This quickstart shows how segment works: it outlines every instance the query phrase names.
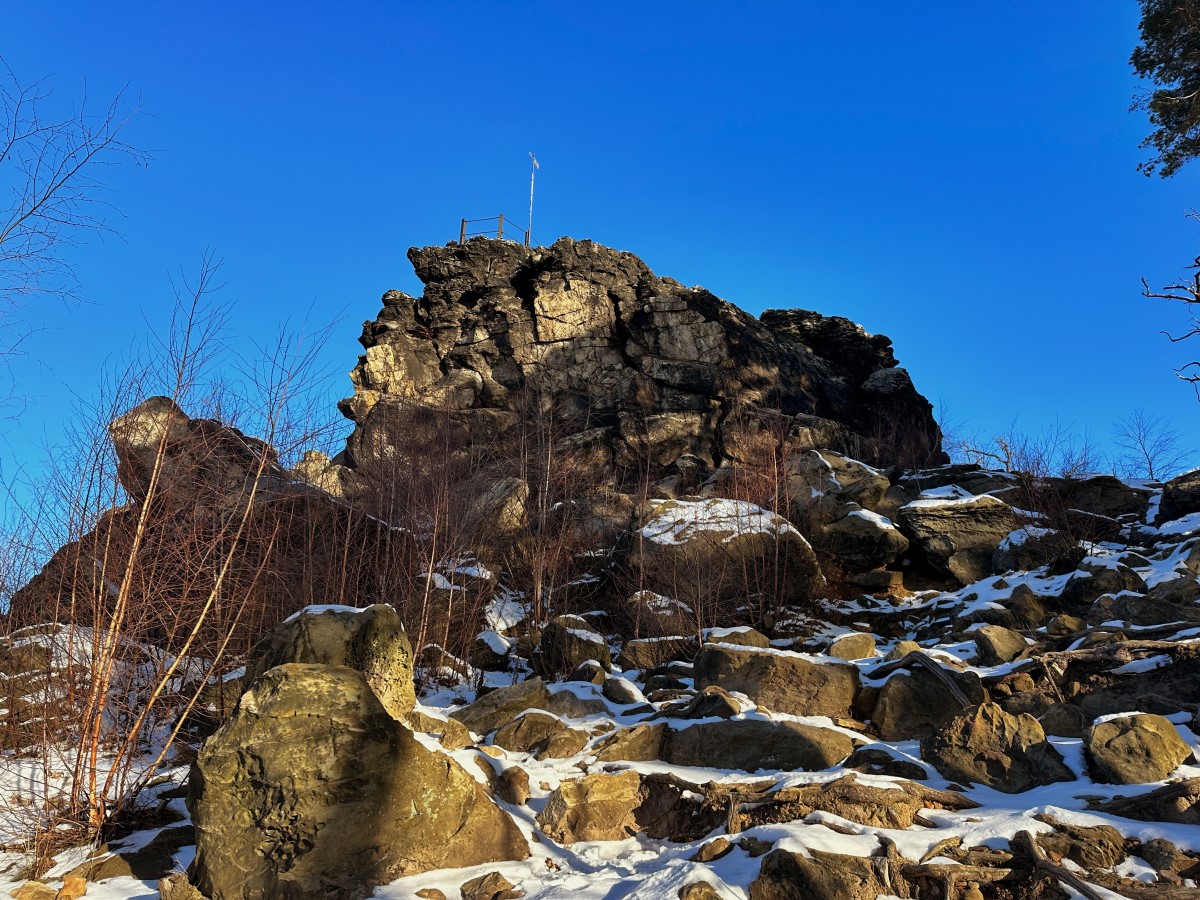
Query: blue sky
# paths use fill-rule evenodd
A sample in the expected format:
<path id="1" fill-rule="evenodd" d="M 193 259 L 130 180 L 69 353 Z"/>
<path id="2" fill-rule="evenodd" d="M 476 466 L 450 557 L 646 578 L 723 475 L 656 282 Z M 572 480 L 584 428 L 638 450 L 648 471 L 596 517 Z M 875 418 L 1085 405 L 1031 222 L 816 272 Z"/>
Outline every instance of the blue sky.
<path id="1" fill-rule="evenodd" d="M 92 393 L 105 365 L 167 316 L 172 272 L 193 271 L 206 248 L 220 257 L 235 346 L 270 339 L 283 320 L 339 321 L 323 353 L 329 401 L 348 394 L 360 327 L 388 288 L 419 291 L 404 251 L 456 238 L 459 217 L 527 214 L 529 150 L 540 159 L 533 235 L 545 244 L 565 234 L 636 252 L 659 274 L 704 286 L 744 308 L 801 307 L 848 317 L 890 337 L 919 389 L 972 432 L 1039 431 L 1057 424 L 1107 440 L 1112 423 L 1137 407 L 1166 418 L 1200 447 L 1200 404 L 1172 372 L 1200 347 L 1170 344 L 1160 332 L 1186 330 L 1186 310 L 1138 296 L 1143 275 L 1158 286 L 1178 276 L 1200 247 L 1200 226 L 1183 218 L 1195 204 L 1196 167 L 1166 182 L 1136 173 L 1145 115 L 1127 111 L 1137 83 L 1126 61 L 1138 35 L 1134 0 L 964 3 L 498 3 L 24 3 L 5 9 L 0 55 L 27 82 L 44 76 L 64 105 L 82 92 L 102 101 L 126 84 L 144 103 L 129 137 L 155 154 L 149 167 L 106 170 L 124 239 L 92 242 L 74 256 L 87 304 L 37 303 L 24 313 L 39 328 L 13 369 L 27 409 L 3 427 L 3 473 L 35 458 L 37 443 L 58 441 L 69 398 Z"/>

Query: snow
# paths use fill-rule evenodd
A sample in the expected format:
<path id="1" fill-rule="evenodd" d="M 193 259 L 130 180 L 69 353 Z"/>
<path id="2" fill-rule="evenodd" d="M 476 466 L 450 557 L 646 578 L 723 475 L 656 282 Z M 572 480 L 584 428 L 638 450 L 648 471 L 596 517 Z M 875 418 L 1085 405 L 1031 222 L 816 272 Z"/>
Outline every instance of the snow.
<path id="1" fill-rule="evenodd" d="M 885 517 L 877 513 L 863 509 L 856 509 L 848 513 L 846 517 L 853 517 L 867 521 L 875 525 L 882 530 L 893 531 L 897 530 L 892 522 Z"/>
<path id="2" fill-rule="evenodd" d="M 747 501 L 724 499 L 709 499 L 697 501 L 670 500 L 666 501 L 651 501 L 657 513 L 641 528 L 640 535 L 646 540 L 663 545 L 682 545 L 703 533 L 719 534 L 724 544 L 748 534 L 761 533 L 777 536 L 789 534 L 807 543 L 801 534 L 786 519 Z"/>
<path id="3" fill-rule="evenodd" d="M 319 615 L 328 613 L 355 614 L 363 612 L 365 608 L 353 607 L 353 606 L 334 604 L 315 604 L 307 606 L 287 617 L 284 622 L 291 622 L 303 616 Z"/>
<path id="4" fill-rule="evenodd" d="M 1158 527 L 1158 531 L 1162 534 L 1167 535 L 1176 535 L 1189 534 L 1200 529 L 1200 512 L 1196 512 L 1165 523 Z"/>
<path id="5" fill-rule="evenodd" d="M 1118 675 L 1142 673 L 1172 665 L 1172 656 L 1161 654 L 1134 660 L 1111 670 L 1112 674 Z"/>

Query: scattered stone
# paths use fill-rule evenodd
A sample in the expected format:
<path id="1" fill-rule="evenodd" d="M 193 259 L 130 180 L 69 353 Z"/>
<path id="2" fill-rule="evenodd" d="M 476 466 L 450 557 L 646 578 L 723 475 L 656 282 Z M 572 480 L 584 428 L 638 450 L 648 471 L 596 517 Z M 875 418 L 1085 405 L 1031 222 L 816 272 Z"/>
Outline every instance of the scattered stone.
<path id="1" fill-rule="evenodd" d="M 820 529 L 814 538 L 816 548 L 822 553 L 834 558 L 840 566 L 852 573 L 862 573 L 884 568 L 909 549 L 909 541 L 889 520 L 878 514 L 851 505 L 845 515 Z"/>
<path id="2" fill-rule="evenodd" d="M 10 892 L 10 896 L 16 900 L 54 900 L 57 894 L 55 889 L 37 880 L 30 880 Z"/>
<path id="3" fill-rule="evenodd" d="M 773 847 L 773 842 L 756 837 L 748 836 L 740 838 L 737 843 L 738 847 L 748 854 L 752 858 L 760 857 L 771 851 Z"/>
<path id="4" fill-rule="evenodd" d="M 771 647 L 770 639 L 757 630 L 748 626 L 739 626 L 739 627 L 707 629 L 704 633 L 704 643 L 727 644 L 744 647 L 766 649 Z"/>
<path id="5" fill-rule="evenodd" d="M 531 796 L 530 781 L 528 773 L 520 767 L 515 765 L 510 765 L 501 772 L 496 780 L 496 791 L 501 800 L 516 806 L 523 806 Z"/>
<path id="6" fill-rule="evenodd" d="M 262 896 L 310 895 L 361 900 L 377 885 L 430 869 L 527 858 L 530 850 L 515 823 L 489 800 L 483 787 L 448 756 L 426 749 L 407 728 L 389 715 L 360 672 L 345 667 L 287 664 L 270 669 L 251 687 L 226 725 L 203 745 L 191 772 L 188 805 L 196 831 L 196 858 L 191 872 L 197 887 L 212 900 L 232 900 L 257 892 Z"/>
<path id="7" fill-rule="evenodd" d="M 423 888 L 416 891 L 415 895 L 423 900 L 447 900 L 446 895 L 440 890 L 436 888 Z"/>
<path id="8" fill-rule="evenodd" d="M 835 640 L 829 647 L 828 652 L 830 656 L 845 660 L 856 660 L 876 657 L 876 647 L 874 635 L 869 634 L 855 633 L 845 635 Z"/>
<path id="9" fill-rule="evenodd" d="M 921 765 L 911 760 L 897 758 L 890 749 L 867 745 L 859 748 L 844 762 L 844 768 L 857 770 L 866 774 L 882 775 L 910 780 L 925 781 L 929 776 Z"/>
<path id="10" fill-rule="evenodd" d="M 718 837 L 706 843 L 693 855 L 689 859 L 697 862 L 708 863 L 721 858 L 731 852 L 733 845 L 727 837 Z"/>
<path id="11" fill-rule="evenodd" d="M 598 761 L 604 762 L 619 761 L 645 761 L 661 759 L 662 748 L 668 729 L 666 722 L 655 724 L 640 724 L 627 728 L 620 729 L 605 738 L 595 746 L 595 751 Z"/>
<path id="12" fill-rule="evenodd" d="M 891 649 L 885 657 L 885 661 L 893 661 L 901 659 L 910 653 L 915 652 L 920 652 L 924 649 L 917 642 L 910 640 L 901 640 Z"/>
<path id="13" fill-rule="evenodd" d="M 709 882 L 699 881 L 690 883 L 680 888 L 677 895 L 680 900 L 721 900 L 720 896 Z"/>
<path id="14" fill-rule="evenodd" d="M 1060 737 L 1081 738 L 1090 721 L 1081 709 L 1073 704 L 1063 703 L 1054 703 L 1043 713 L 1038 718 L 1046 734 Z"/>
<path id="15" fill-rule="evenodd" d="M 972 635 L 980 661 L 983 665 L 994 666 L 1015 660 L 1027 651 L 1028 647 L 1026 640 L 1019 632 L 997 625 L 984 625 L 975 631 Z"/>
<path id="16" fill-rule="evenodd" d="M 632 682 L 625 678 L 618 676 L 612 676 L 605 681 L 602 686 L 602 693 L 604 697 L 613 703 L 622 706 L 646 703 L 646 699 L 640 689 Z"/>
<path id="17" fill-rule="evenodd" d="M 443 747 L 451 751 L 465 748 L 472 745 L 473 740 L 469 731 L 463 724 L 455 719 L 442 719 L 415 709 L 404 716 L 404 723 L 413 730 L 417 732 L 435 735 Z"/>
<path id="18" fill-rule="evenodd" d="M 696 641 L 694 637 L 680 636 L 667 636 L 663 637 L 633 639 L 626 642 L 617 658 L 618 664 L 625 670 L 633 669 L 640 670 L 653 669 L 675 659 L 681 659 L 694 653 Z"/>
<path id="19" fill-rule="evenodd" d="M 1180 824 L 1200 825 L 1200 778 L 1192 778 L 1168 784 L 1147 793 L 1128 798 L 1120 797 L 1097 804 L 1094 808 L 1099 811 L 1137 820 L 1151 822 L 1168 822 Z"/>
<path id="20" fill-rule="evenodd" d="M 921 741 L 922 757 L 949 780 L 982 784 L 1005 793 L 1021 793 L 1036 787 L 1057 782 L 1074 780 L 1076 776 L 1065 764 L 1061 755 L 1047 740 L 1041 725 L 1030 715 L 1011 716 L 994 703 L 985 703 L 965 711 L 935 734 Z"/>
<path id="21" fill-rule="evenodd" d="M 179 872 L 173 872 L 158 880 L 157 885 L 160 900 L 205 900 L 203 894 L 189 882 L 186 874 Z M 35 900 L 35 898 L 22 898 L 22 900 Z"/>
<path id="22" fill-rule="evenodd" d="M 962 584 L 969 584 L 993 574 L 993 557 L 1000 544 L 1018 524 L 1017 516 L 1008 505 L 989 494 L 948 500 L 936 499 L 914 501 L 898 510 L 897 521 L 899 527 L 932 566 L 954 577 Z"/>
<path id="23" fill-rule="evenodd" d="M 1193 758 L 1191 748 L 1179 735 L 1173 724 L 1161 716 L 1148 714 L 1139 714 L 1111 719 L 1092 726 L 1084 734 L 1084 744 L 1090 771 L 1096 781 L 1119 784 L 1140 784 L 1164 780 L 1180 765 Z"/>
<path id="24" fill-rule="evenodd" d="M 63 886 L 57 891 L 55 896 L 56 900 L 78 900 L 86 894 L 87 890 L 87 883 L 84 878 L 77 876 L 67 876 L 64 880 Z"/>
<path id="25" fill-rule="evenodd" d="M 1048 815 L 1036 815 L 1036 819 L 1052 826 L 1055 832 L 1037 834 L 1035 839 L 1043 851 L 1071 861 L 1087 870 L 1108 869 L 1125 859 L 1125 841 L 1121 833 L 1111 826 L 1081 826 L 1061 822 Z"/>
<path id="26" fill-rule="evenodd" d="M 681 708 L 677 709 L 664 708 L 663 713 L 673 718 L 688 719 L 721 718 L 726 720 L 741 714 L 741 705 L 727 691 L 715 686 L 707 686 L 699 692 Z"/>
<path id="27" fill-rule="evenodd" d="M 892 895 L 891 885 L 881 879 L 879 870 L 872 863 L 871 859 L 813 850 L 806 855 L 785 850 L 774 850 L 764 856 L 758 877 L 750 885 L 750 900 L 872 900 L 880 895 Z"/>
<path id="28" fill-rule="evenodd" d="M 460 890 L 461 900 L 513 900 L 525 896 L 525 892 L 518 889 L 499 872 L 493 872 L 470 880 L 461 885 Z"/>

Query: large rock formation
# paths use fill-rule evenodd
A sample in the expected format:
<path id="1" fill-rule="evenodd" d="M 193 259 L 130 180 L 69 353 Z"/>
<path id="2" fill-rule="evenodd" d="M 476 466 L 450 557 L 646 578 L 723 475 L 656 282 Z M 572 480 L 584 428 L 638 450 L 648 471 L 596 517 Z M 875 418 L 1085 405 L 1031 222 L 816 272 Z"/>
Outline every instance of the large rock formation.
<path id="1" fill-rule="evenodd" d="M 769 310 L 758 320 L 703 289 L 654 275 L 639 258 L 592 243 L 562 238 L 551 247 L 532 250 L 507 242 L 479 238 L 443 247 L 413 248 L 408 255 L 426 288 L 421 298 L 389 290 L 378 318 L 366 324 L 360 340 L 367 350 L 351 374 L 356 390 L 340 407 L 356 424 L 344 461 L 353 469 L 382 459 L 412 432 L 397 424 L 416 409 L 448 411 L 471 442 L 489 442 L 535 420 L 616 475 L 626 470 L 663 470 L 677 463 L 709 469 L 753 451 L 756 436 L 790 440 L 794 448 L 835 448 L 872 462 L 922 464 L 944 460 L 930 406 L 896 362 L 888 337 L 870 334 L 848 320 L 803 310 Z"/>

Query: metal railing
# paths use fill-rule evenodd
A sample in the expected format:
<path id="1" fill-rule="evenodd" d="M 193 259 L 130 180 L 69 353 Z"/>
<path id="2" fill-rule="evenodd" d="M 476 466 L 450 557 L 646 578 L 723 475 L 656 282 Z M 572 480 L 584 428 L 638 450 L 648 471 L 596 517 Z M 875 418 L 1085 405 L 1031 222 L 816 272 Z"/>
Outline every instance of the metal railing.
<path id="1" fill-rule="evenodd" d="M 497 240 L 505 240 L 504 234 L 506 226 L 511 234 L 515 236 L 509 240 L 516 240 L 515 235 L 521 235 L 520 240 L 526 248 L 530 247 L 531 237 L 529 231 L 518 227 L 510 220 L 502 214 L 496 216 L 474 219 L 462 218 L 460 226 L 459 244 L 464 243 L 469 237 L 478 236 L 493 237 Z M 495 223 L 495 227 L 489 227 L 477 230 L 468 230 L 468 226 L 478 225 L 480 223 Z"/>

